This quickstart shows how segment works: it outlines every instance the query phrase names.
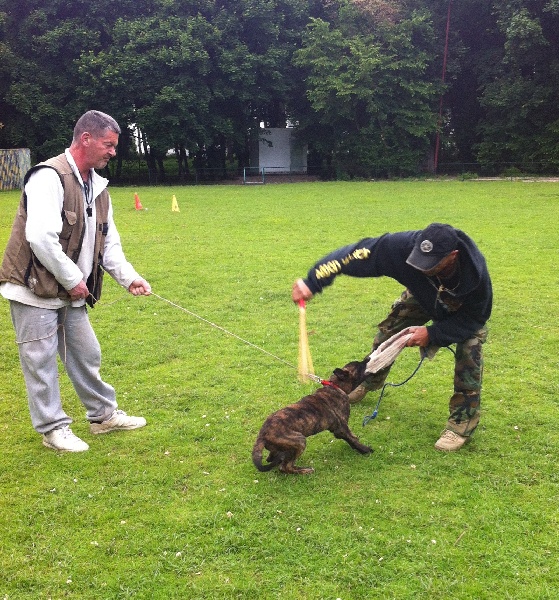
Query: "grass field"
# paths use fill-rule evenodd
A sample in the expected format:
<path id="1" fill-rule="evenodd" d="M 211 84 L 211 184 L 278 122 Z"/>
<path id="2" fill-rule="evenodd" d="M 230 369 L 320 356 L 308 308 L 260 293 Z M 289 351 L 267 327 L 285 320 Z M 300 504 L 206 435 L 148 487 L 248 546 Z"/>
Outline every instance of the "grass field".
<path id="1" fill-rule="evenodd" d="M 103 349 L 103 377 L 117 388 L 120 408 L 148 419 L 146 429 L 95 437 L 89 434 L 83 408 L 61 368 L 60 378 L 65 408 L 74 420 L 73 431 L 90 444 L 89 452 L 73 455 L 48 451 L 31 427 L 7 301 L 0 300 L 2 375 L 0 382 L 0 599 L 307 600 L 555 599 L 559 588 L 558 335 L 559 183 L 513 181 L 410 181 L 173 188 L 112 188 L 115 216 L 128 258 L 161 297 L 133 298 L 107 278 L 101 303 L 89 314 Z M 301 464 L 315 466 L 315 474 L 299 477 L 257 472 L 249 459 L 252 445 L 265 416 L 317 387 L 297 381 L 298 311 L 290 300 L 291 283 L 328 251 L 366 236 L 425 226 L 432 221 L 449 222 L 471 234 L 487 257 L 496 297 L 486 348 L 482 422 L 471 444 L 456 454 L 439 453 L 432 448 L 446 420 L 448 399 L 452 391 L 453 356 L 444 349 L 405 386 L 388 390 L 377 419 L 362 427 L 363 417 L 371 413 L 378 397 L 374 393 L 352 408 L 351 429 L 376 451 L 365 458 L 326 432 L 309 439 Z M 368 352 L 375 328 L 401 290 L 396 281 L 342 278 L 308 305 L 307 322 L 315 371 L 321 376 Z M 0 250 L 5 247 L 18 200 L 16 192 L 0 192 Z M 405 379 L 418 363 L 417 349 L 405 350 L 389 376 L 392 383 Z M 269 355 L 190 314 L 196 314 L 276 356 Z M 135 191 L 145 210 L 134 210 Z M 170 211 L 174 194 L 181 212 Z"/>

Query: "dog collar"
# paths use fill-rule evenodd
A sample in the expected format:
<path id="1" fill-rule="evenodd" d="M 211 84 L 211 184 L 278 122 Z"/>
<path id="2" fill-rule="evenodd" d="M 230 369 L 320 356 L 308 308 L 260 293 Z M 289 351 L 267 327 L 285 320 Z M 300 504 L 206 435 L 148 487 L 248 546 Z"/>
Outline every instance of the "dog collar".
<path id="1" fill-rule="evenodd" d="M 328 380 L 321 380 L 320 382 L 323 386 L 327 386 L 335 388 L 339 390 L 341 390 L 341 388 L 334 383 Z"/>

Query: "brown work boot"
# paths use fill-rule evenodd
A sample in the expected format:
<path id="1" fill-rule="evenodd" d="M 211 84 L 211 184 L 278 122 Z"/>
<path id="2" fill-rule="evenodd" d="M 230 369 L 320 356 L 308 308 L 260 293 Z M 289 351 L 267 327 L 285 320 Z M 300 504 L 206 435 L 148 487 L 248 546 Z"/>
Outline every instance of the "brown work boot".
<path id="1" fill-rule="evenodd" d="M 465 443 L 469 441 L 469 438 L 457 434 L 449 429 L 445 429 L 438 440 L 435 444 L 435 449 L 442 451 L 450 452 L 459 450 Z"/>

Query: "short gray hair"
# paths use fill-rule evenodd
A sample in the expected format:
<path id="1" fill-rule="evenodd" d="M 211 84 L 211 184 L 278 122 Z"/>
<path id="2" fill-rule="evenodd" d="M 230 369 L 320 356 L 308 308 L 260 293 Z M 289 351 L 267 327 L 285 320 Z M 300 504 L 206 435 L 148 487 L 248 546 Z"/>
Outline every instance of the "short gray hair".
<path id="1" fill-rule="evenodd" d="M 121 130 L 116 120 L 106 113 L 94 110 L 90 110 L 82 115 L 78 120 L 74 128 L 73 137 L 73 141 L 77 141 L 84 132 L 88 132 L 95 138 L 101 137 L 107 129 L 109 129 L 120 136 Z"/>

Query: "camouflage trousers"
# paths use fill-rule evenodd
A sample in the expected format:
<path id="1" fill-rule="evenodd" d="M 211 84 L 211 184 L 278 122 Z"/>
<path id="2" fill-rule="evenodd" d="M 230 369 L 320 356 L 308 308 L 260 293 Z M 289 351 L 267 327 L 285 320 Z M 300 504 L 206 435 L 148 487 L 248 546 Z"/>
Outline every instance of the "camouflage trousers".
<path id="1" fill-rule="evenodd" d="M 472 338 L 456 344 L 454 378 L 454 392 L 449 401 L 449 416 L 446 427 L 458 434 L 467 437 L 473 434 L 480 420 L 480 410 L 483 367 L 483 359 L 482 344 L 487 340 L 487 328 L 483 327 L 475 333 Z M 409 291 L 405 290 L 399 299 L 395 301 L 387 318 L 378 324 L 378 332 L 374 339 L 372 350 L 376 349 L 379 345 L 397 333 L 408 327 L 425 325 L 430 319 Z M 368 377 L 364 384 L 368 390 L 374 390 L 382 388 L 390 370 L 390 366 Z"/>

